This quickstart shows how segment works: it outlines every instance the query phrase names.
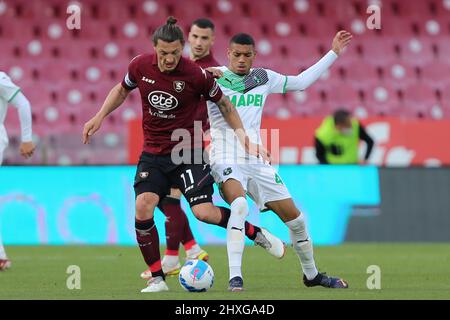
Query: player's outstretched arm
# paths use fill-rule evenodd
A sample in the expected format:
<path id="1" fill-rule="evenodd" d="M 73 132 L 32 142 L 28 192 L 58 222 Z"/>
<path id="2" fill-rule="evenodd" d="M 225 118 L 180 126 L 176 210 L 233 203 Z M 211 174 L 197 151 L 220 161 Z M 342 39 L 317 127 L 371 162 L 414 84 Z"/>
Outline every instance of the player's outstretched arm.
<path id="1" fill-rule="evenodd" d="M 22 156 L 27 159 L 33 155 L 35 149 L 35 145 L 32 141 L 32 117 L 30 101 L 25 97 L 20 91 L 14 98 L 11 102 L 12 105 L 17 108 L 18 113 L 20 122 L 21 130 L 21 139 L 22 141 L 19 149 Z"/>
<path id="2" fill-rule="evenodd" d="M 258 157 L 262 157 L 265 161 L 270 162 L 270 154 L 262 145 L 258 145 L 251 142 L 248 137 L 238 112 L 235 107 L 227 97 L 224 94 L 221 99 L 217 103 L 218 107 L 228 124 L 234 131 L 240 142 L 244 147 L 247 153 Z"/>
<path id="3" fill-rule="evenodd" d="M 102 106 L 98 113 L 92 118 L 87 122 L 85 123 L 83 131 L 83 143 L 85 144 L 89 143 L 89 139 L 101 126 L 103 119 L 120 106 L 124 102 L 130 92 L 126 89 L 119 83 L 111 89 Z"/>
<path id="4" fill-rule="evenodd" d="M 343 30 L 338 32 L 333 39 L 332 44 L 331 50 L 316 63 L 298 75 L 296 76 L 288 76 L 286 84 L 286 91 L 295 91 L 304 90 L 314 83 L 334 62 L 351 41 L 352 36 L 348 31 Z"/>

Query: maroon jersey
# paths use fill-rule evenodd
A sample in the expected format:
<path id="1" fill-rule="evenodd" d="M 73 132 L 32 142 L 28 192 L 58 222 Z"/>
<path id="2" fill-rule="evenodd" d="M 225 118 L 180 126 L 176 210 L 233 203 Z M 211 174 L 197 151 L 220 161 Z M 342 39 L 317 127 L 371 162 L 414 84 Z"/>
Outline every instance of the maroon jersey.
<path id="1" fill-rule="evenodd" d="M 201 121 L 202 121 L 202 127 L 205 132 L 209 129 L 210 125 L 209 126 L 208 115 L 206 99 L 202 98 L 199 104 L 198 110 L 197 113 L 196 120 Z M 202 58 L 195 61 L 194 62 L 199 66 L 204 69 L 208 68 L 209 67 L 217 67 L 221 65 L 216 61 L 211 52 L 210 53 Z"/>
<path id="2" fill-rule="evenodd" d="M 126 89 L 131 90 L 139 87 L 142 103 L 143 115 L 144 151 L 154 154 L 170 154 L 173 147 L 181 141 L 171 141 L 172 132 L 176 129 L 185 129 L 190 132 L 192 141 L 194 138 L 194 122 L 197 118 L 197 111 L 201 97 L 217 103 L 222 97 L 222 92 L 210 73 L 206 72 L 194 63 L 185 58 L 181 58 L 175 70 L 169 73 L 162 73 L 158 68 L 156 54 L 144 54 L 138 56 L 131 61 L 128 68 L 128 72 L 122 82 L 122 86 Z"/>

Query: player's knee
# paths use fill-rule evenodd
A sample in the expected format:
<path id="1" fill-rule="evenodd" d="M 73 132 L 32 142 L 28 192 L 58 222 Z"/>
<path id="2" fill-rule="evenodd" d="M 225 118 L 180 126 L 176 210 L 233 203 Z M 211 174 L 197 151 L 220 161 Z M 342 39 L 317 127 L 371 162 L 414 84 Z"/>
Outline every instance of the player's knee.
<path id="1" fill-rule="evenodd" d="M 194 206 L 191 208 L 193 213 L 197 219 L 203 222 L 209 223 L 213 222 L 211 221 L 213 214 L 212 210 L 216 210 L 212 203 L 203 203 Z"/>
<path id="2" fill-rule="evenodd" d="M 136 200 L 136 217 L 140 220 L 145 220 L 153 217 L 153 213 L 155 208 L 157 205 L 159 200 L 159 196 L 155 194 L 151 193 L 146 193 L 139 195 Z"/>
<path id="3" fill-rule="evenodd" d="M 237 197 L 230 205 L 231 212 L 232 214 L 236 214 L 242 217 L 246 217 L 248 214 L 248 205 L 247 200 L 243 197 Z"/>

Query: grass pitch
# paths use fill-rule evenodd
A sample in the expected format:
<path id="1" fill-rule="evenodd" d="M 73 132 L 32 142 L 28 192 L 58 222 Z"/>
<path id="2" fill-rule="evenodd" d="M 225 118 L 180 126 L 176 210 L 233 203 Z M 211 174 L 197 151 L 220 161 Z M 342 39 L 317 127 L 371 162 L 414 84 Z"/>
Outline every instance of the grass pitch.
<path id="1" fill-rule="evenodd" d="M 210 263 L 215 273 L 215 284 L 207 293 L 188 293 L 181 288 L 176 277 L 167 278 L 170 292 L 141 294 L 140 290 L 145 287 L 145 282 L 138 275 L 146 268 L 137 247 L 102 246 L 8 246 L 6 250 L 12 262 L 12 269 L 0 273 L 0 299 L 114 299 L 217 300 L 304 299 L 450 299 L 450 244 L 386 244 L 345 244 L 340 246 L 315 248 L 315 258 L 320 271 L 325 271 L 331 275 L 339 275 L 349 282 L 350 288 L 346 290 L 333 290 L 320 287 L 306 288 L 301 281 L 299 260 L 290 247 L 282 260 L 278 260 L 268 255 L 261 247 L 246 247 L 244 254 L 243 269 L 245 291 L 240 293 L 227 293 L 228 275 L 226 246 L 204 246 L 210 255 Z M 81 271 L 81 289 L 68 290 L 66 283 L 69 276 L 66 269 L 71 265 L 78 265 Z M 367 274 L 367 268 L 372 265 L 380 266 L 381 273 L 381 289 L 368 290 L 366 283 L 371 274 Z"/>

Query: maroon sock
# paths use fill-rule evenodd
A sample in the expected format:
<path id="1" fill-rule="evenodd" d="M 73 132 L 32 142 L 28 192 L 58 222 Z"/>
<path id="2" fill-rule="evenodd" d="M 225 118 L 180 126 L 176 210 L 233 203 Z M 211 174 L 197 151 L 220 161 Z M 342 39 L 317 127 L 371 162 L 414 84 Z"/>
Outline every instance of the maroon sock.
<path id="1" fill-rule="evenodd" d="M 256 233 L 260 231 L 261 230 L 259 227 L 252 224 L 247 221 L 245 221 L 245 233 L 248 238 L 254 241 L 256 237 Z M 226 229 L 227 228 L 227 224 L 230 217 L 231 212 L 230 209 L 223 207 L 218 207 L 220 210 L 222 217 L 220 222 L 218 225 Z"/>
<path id="2" fill-rule="evenodd" d="M 181 241 L 181 242 L 185 247 L 186 250 L 186 244 L 191 243 L 196 243 L 190 227 L 189 222 L 186 216 L 187 215 L 184 215 L 185 221 L 183 235 Z"/>
<path id="3" fill-rule="evenodd" d="M 187 221 L 187 218 L 185 214 L 180 205 L 180 201 L 181 200 L 169 197 L 165 197 L 159 202 L 158 208 L 163 212 L 166 217 L 165 227 L 166 233 L 166 254 L 173 255 L 178 255 L 179 246 L 181 241 L 182 241 L 185 230 L 185 226 Z"/>
<path id="4" fill-rule="evenodd" d="M 169 224 L 166 219 L 166 225 L 165 223 L 166 231 L 166 235 L 167 249 L 169 253 L 173 255 L 178 254 L 179 244 L 180 242 L 184 245 L 188 243 L 195 243 L 194 237 L 191 230 L 187 217 L 184 211 L 182 210 L 179 199 L 169 197 L 165 197 L 160 202 L 158 206 L 161 211 L 166 215 L 166 217 L 170 216 L 170 220 Z M 168 234 L 170 238 L 167 238 Z M 168 253 L 166 250 L 166 254 Z"/>
<path id="5" fill-rule="evenodd" d="M 135 221 L 136 238 L 143 257 L 146 263 L 149 267 L 152 273 L 152 277 L 161 276 L 164 278 L 164 274 L 162 270 L 160 257 L 159 244 L 159 238 L 156 226 L 154 222 L 153 218 L 142 221 L 137 219 Z"/>

